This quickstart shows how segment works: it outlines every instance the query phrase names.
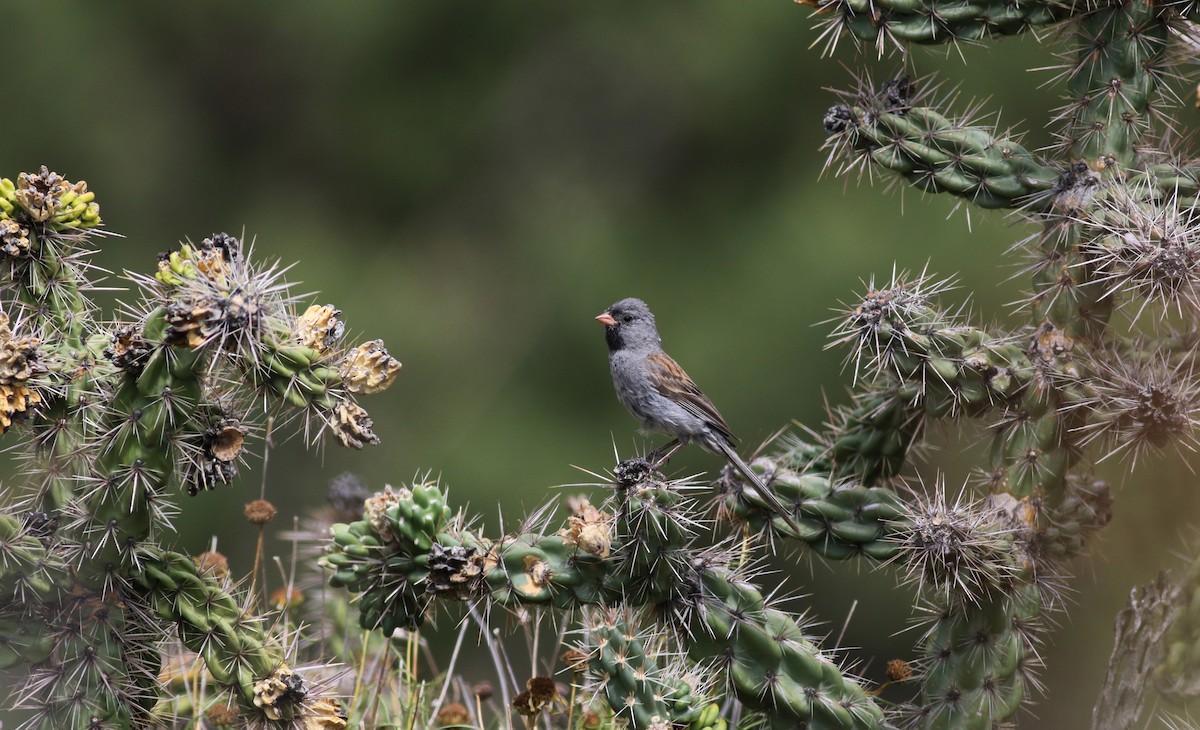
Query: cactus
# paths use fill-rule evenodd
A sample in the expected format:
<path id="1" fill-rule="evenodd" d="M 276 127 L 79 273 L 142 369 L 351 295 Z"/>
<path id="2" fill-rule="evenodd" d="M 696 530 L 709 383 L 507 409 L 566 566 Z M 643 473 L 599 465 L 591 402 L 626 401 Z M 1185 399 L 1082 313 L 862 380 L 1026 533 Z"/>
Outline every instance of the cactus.
<path id="1" fill-rule="evenodd" d="M 558 534 L 542 535 L 528 529 L 493 541 L 463 527 L 461 516 L 450 520 L 445 494 L 436 484 L 418 484 L 370 498 L 361 520 L 334 526 L 331 552 L 326 558 L 333 584 L 361 594 L 359 620 L 366 629 L 416 628 L 439 603 L 485 600 L 497 606 L 547 605 L 562 611 L 596 605 L 607 613 L 589 628 L 589 645 L 582 650 L 618 718 L 625 714 L 634 727 L 687 726 L 703 716 L 707 703 L 699 692 L 708 681 L 670 679 L 645 652 L 645 645 L 671 643 L 669 638 L 628 637 L 630 618 L 614 618 L 610 611 L 639 607 L 691 639 L 663 653 L 681 652 L 698 667 L 713 662 L 744 706 L 770 713 L 771 723 L 789 726 L 879 728 L 885 724 L 883 709 L 821 650 L 794 617 L 769 606 L 761 593 L 739 574 L 728 551 L 698 547 L 687 515 L 696 509 L 679 484 L 660 480 L 639 460 L 625 464 L 611 501 L 598 509 L 584 502 Z"/>
<path id="2" fill-rule="evenodd" d="M 563 516 L 552 503 L 493 538 L 429 476 L 372 493 L 351 479 L 335 482 L 331 507 L 292 533 L 321 569 L 277 590 L 236 581 L 216 553 L 189 556 L 170 543 L 178 489 L 196 498 L 235 481 L 258 415 L 278 409 L 299 413 L 305 438 L 359 448 L 379 441 L 358 398 L 387 389 L 400 367 L 380 340 L 346 345 L 340 314 L 332 305 L 298 308 L 277 267 L 260 265 L 239 239 L 222 233 L 164 253 L 150 274 L 132 274 L 140 302 L 106 322 L 89 299 L 92 244 L 105 234 L 94 192 L 46 169 L 0 181 L 0 258 L 5 264 L 0 326 L 0 435 L 25 447 L 24 482 L 0 507 L 0 668 L 20 677 L 13 694 L 32 728 L 221 727 L 490 727 L 513 721 L 564 728 L 991 728 L 1013 724 L 1038 693 L 1039 645 L 1049 633 L 1074 561 L 1111 517 L 1112 496 L 1093 468 L 1107 457 L 1130 469 L 1172 445 L 1195 449 L 1199 403 L 1193 318 L 1200 306 L 1200 248 L 1196 232 L 1200 166 L 1172 137 L 1166 102 L 1180 57 L 1196 48 L 1196 2 L 1109 3 L 804 0 L 829 51 L 846 41 L 882 54 L 1052 30 L 1070 36 L 1058 77 L 1067 101 L 1052 120 L 1058 143 L 1042 151 L 934 96 L 931 83 L 904 75 L 876 83 L 866 72 L 823 113 L 828 165 L 837 175 L 889 176 L 903 186 L 1008 213 L 1031 229 L 1013 248 L 1029 257 L 1019 322 L 990 326 L 946 301 L 954 283 L 923 271 L 874 280 L 835 317 L 829 346 L 844 350 L 853 390 L 825 419 L 767 444 L 750 466 L 795 518 L 783 520 L 731 469 L 709 483 L 668 479 L 640 455 L 616 463 L 602 504 L 576 498 Z M 914 589 L 913 612 L 924 630 L 892 679 L 914 689 L 904 702 L 859 676 L 764 584 L 759 556 L 769 549 L 863 563 L 894 574 Z M 1165 701 L 1185 702 L 1196 694 L 1198 562 L 1177 582 L 1164 578 L 1124 613 L 1109 678 L 1121 707 L 1095 716 L 1136 721 L 1151 681 Z M 464 689 L 451 664 L 444 675 L 422 676 L 422 632 L 437 630 L 439 617 L 479 628 L 499 668 L 504 707 L 494 708 L 494 688 Z M 971 421 L 987 434 L 971 482 L 954 498 L 940 478 L 921 486 L 909 478 L 930 425 Z M 532 634 L 530 677 L 521 683 L 495 637 L 504 615 Z M 276 510 L 262 499 L 246 508 L 249 521 L 263 531 Z M 548 659 L 539 642 L 543 625 L 553 627 L 566 654 Z M 325 666 L 331 659 L 356 668 L 341 678 Z"/>
<path id="3" fill-rule="evenodd" d="M 714 482 L 720 517 L 776 546 L 800 543 L 827 559 L 875 561 L 915 585 L 926 630 L 917 645 L 912 702 L 888 709 L 845 675 L 826 683 L 810 670 L 823 653 L 809 642 L 794 650 L 760 640 L 796 623 L 749 589 L 730 555 L 694 546 L 695 506 L 634 459 L 618 465 L 615 498 L 602 507 L 577 510 L 557 535 L 529 527 L 493 541 L 467 528 L 467 519 L 374 512 L 335 529 L 327 561 L 334 583 L 361 595 L 363 627 L 415 627 L 443 606 L 471 600 L 499 607 L 545 605 L 560 613 L 600 605 L 587 625 L 593 638 L 581 647 L 598 692 L 635 727 L 685 726 L 708 697 L 732 696 L 772 726 L 874 726 L 891 720 L 937 728 L 993 727 L 1013 722 L 1037 692 L 1038 648 L 1069 577 L 1069 564 L 1111 516 L 1111 494 L 1091 466 L 1114 454 L 1133 466 L 1169 444 L 1195 444 L 1194 332 L 1187 324 L 1198 303 L 1195 245 L 1196 163 L 1176 149 L 1153 149 L 1169 124 L 1163 103 L 1174 64 L 1196 38 L 1194 3 L 1023 4 L 863 3 L 856 0 L 811 0 L 824 42 L 831 51 L 844 39 L 884 54 L 922 45 L 980 42 L 1051 28 L 1074 35 L 1059 77 L 1068 99 L 1056 117 L 1058 145 L 1031 151 L 1008 132 L 944 109 L 925 82 L 904 75 L 876 84 L 865 73 L 824 115 L 829 165 L 837 174 L 886 174 L 925 193 L 947 193 L 979 208 L 1009 210 L 1036 229 L 1013 249 L 1031 257 L 1022 324 L 986 328 L 942 301 L 952 282 L 897 271 L 844 308 L 832 331 L 832 346 L 845 347 L 856 385 L 848 404 L 833 406 L 826 424 L 787 436 L 752 466 L 794 515 L 799 531 L 765 510 L 759 496 L 728 471 Z M 952 501 L 941 483 L 922 490 L 902 486 L 929 423 L 981 419 L 991 442 L 978 456 L 978 486 Z M 1158 681 L 1178 695 L 1194 631 L 1182 609 Z M 680 663 L 706 679 L 672 690 Z M 1127 315 L 1135 325 L 1157 311 L 1148 331 L 1111 324 Z M 421 536 L 388 541 L 422 523 Z M 689 697 L 690 709 L 671 704 L 674 697 Z M 1194 572 L 1179 594 L 1191 596 Z"/>
<path id="4" fill-rule="evenodd" d="M 26 667 L 26 681 L 14 688 L 15 705 L 32 710 L 29 728 L 138 727 L 149 723 L 164 692 L 158 676 L 168 638 L 174 635 L 203 660 L 206 672 L 249 720 L 301 726 L 330 711 L 330 699 L 309 688 L 301 672 L 289 668 L 286 647 L 233 585 L 207 574 L 195 561 L 166 547 L 180 488 L 192 496 L 230 482 L 237 474 L 258 403 L 299 411 L 342 444 L 357 447 L 377 440 L 355 396 L 387 388 L 399 366 L 378 341 L 345 349 L 336 310 L 316 306 L 299 316 L 277 268 L 251 262 L 240 240 L 221 233 L 162 255 L 152 275 L 134 275 L 143 297 L 120 321 L 104 321 L 89 300 L 89 240 L 104 234 L 94 193 L 45 169 L 0 182 L 0 217 L 6 280 L 0 331 L 4 401 L 0 431 L 27 449 L 25 493 L 4 502 L 0 522 L 0 643 L 4 668 Z"/>

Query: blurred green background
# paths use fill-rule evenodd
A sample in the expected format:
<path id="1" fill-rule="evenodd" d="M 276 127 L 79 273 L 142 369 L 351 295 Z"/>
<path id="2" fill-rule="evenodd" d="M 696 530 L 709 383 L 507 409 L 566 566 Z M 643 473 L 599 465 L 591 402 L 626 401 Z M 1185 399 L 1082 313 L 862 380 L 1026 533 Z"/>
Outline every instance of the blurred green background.
<path id="1" fill-rule="evenodd" d="M 748 445 L 793 420 L 818 425 L 825 401 L 842 401 L 849 382 L 838 353 L 823 350 L 831 308 L 862 290 L 861 278 L 889 275 L 893 265 L 960 276 L 951 303 L 970 299 L 982 322 L 1018 322 L 1007 304 L 1021 297 L 1016 258 L 1005 250 L 1030 231 L 1000 214 L 956 211 L 953 202 L 822 175 L 821 116 L 833 97 L 824 88 L 851 85 L 851 68 L 870 67 L 882 79 L 899 67 L 841 48 L 833 58 L 820 58 L 807 10 L 788 2 L 404 3 L 360 0 L 352 3 L 7 3 L 5 9 L 6 100 L 0 137 L 0 174 L 10 177 L 43 163 L 97 190 L 106 224 L 127 237 L 107 241 L 98 262 L 112 270 L 151 270 L 157 251 L 222 230 L 253 237 L 257 256 L 291 262 L 298 289 L 339 307 L 355 335 L 383 338 L 405 367 L 391 392 L 365 400 L 385 445 L 354 454 L 332 447 L 317 456 L 294 438 L 271 448 L 267 495 L 281 509 L 280 527 L 321 500 L 326 481 L 349 469 L 377 488 L 431 469 L 495 531 L 497 504 L 513 519 L 543 502 L 555 485 L 589 480 L 572 464 L 600 471 L 643 442 L 612 394 L 601 329 L 591 318 L 619 297 L 639 295 L 654 307 L 668 348 L 712 397 Z M 1116 517 L 1079 573 L 1046 651 L 1048 696 L 1034 708 L 1041 727 L 1086 728 L 1110 649 L 1112 620 L 1133 586 L 1175 562 L 1198 498 L 1181 459 L 1171 455 L 1127 478 L 1119 462 L 1105 467 L 1117 488 Z M 857 600 L 844 640 L 862 672 L 879 680 L 886 659 L 907 654 L 911 598 L 890 572 L 789 556 L 788 586 L 836 635 Z M 1009 39 L 991 48 L 916 54 L 910 65 L 953 86 L 1026 131 L 1029 147 L 1042 146 L 1057 89 L 1039 87 L 1050 75 L 1026 70 L 1054 62 L 1032 39 Z M 250 570 L 254 535 L 240 516 L 264 477 L 254 469 L 236 486 L 183 501 L 179 542 L 200 551 L 214 535 L 238 571 Z M 932 431 L 937 444 L 920 471 L 958 486 L 978 461 L 977 430 Z M 717 469 L 716 459 L 692 448 L 671 463 L 682 473 Z"/>

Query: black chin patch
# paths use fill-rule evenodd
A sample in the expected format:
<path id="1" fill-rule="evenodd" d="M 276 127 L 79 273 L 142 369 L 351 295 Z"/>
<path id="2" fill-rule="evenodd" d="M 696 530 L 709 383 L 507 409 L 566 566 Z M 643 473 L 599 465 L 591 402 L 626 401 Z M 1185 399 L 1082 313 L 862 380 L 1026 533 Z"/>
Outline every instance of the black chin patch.
<path id="1" fill-rule="evenodd" d="M 605 336 L 609 351 L 614 352 L 624 348 L 624 343 L 619 326 L 611 326 L 605 328 Z"/>

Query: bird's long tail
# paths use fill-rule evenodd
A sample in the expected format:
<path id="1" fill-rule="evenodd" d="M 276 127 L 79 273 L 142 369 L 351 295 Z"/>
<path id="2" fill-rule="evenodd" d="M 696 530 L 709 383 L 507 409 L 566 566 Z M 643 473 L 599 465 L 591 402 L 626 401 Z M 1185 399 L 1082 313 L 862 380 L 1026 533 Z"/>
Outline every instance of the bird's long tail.
<path id="1" fill-rule="evenodd" d="M 741 475 L 752 484 L 755 490 L 771 510 L 780 516 L 797 535 L 802 533 L 793 516 L 782 504 L 778 499 L 744 461 L 732 446 L 722 440 L 717 440 L 718 445 L 730 464 L 734 466 Z"/>

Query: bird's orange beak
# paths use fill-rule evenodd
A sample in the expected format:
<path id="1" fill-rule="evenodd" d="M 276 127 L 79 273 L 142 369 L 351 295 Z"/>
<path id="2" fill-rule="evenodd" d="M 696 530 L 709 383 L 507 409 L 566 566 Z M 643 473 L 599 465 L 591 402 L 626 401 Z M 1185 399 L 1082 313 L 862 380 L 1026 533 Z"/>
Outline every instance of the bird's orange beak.
<path id="1" fill-rule="evenodd" d="M 595 317 L 596 320 L 607 327 L 617 326 L 618 322 L 610 313 L 605 312 Z"/>

